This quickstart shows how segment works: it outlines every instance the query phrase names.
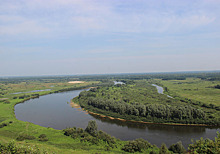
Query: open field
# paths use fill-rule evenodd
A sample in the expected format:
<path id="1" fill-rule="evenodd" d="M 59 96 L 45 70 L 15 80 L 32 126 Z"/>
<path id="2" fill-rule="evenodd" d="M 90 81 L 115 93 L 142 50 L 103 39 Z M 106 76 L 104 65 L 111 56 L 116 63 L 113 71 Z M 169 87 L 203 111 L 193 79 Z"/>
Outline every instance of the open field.
<path id="1" fill-rule="evenodd" d="M 168 88 L 170 94 L 174 96 L 175 95 L 190 99 L 202 102 L 203 103 L 209 104 L 213 104 L 219 106 L 220 106 L 220 89 L 214 88 L 214 86 L 219 85 L 220 85 L 220 81 L 205 81 L 198 78 L 188 78 L 185 80 L 160 80 L 160 83 L 166 87 Z"/>

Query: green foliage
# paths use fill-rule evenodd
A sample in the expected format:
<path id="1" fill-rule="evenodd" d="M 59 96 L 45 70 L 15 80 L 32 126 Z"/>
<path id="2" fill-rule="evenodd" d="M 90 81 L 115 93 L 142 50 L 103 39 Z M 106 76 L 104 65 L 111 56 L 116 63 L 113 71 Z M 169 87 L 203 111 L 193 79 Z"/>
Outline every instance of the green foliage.
<path id="1" fill-rule="evenodd" d="M 217 132 L 217 136 L 214 141 L 209 139 L 205 139 L 201 138 L 202 139 L 195 141 L 197 142 L 193 142 L 192 144 L 190 144 L 188 148 L 191 153 L 200 153 L 215 154 L 220 153 L 220 134 L 218 133 Z"/>
<path id="2" fill-rule="evenodd" d="M 131 142 L 130 140 L 128 144 L 125 144 L 123 148 L 121 149 L 127 152 L 132 152 L 130 153 L 137 152 L 143 152 L 143 150 L 145 150 L 149 148 L 150 148 L 154 147 L 147 141 L 143 139 L 137 139 L 132 141 Z"/>
<path id="3" fill-rule="evenodd" d="M 9 125 L 6 123 L 2 123 L 1 125 L 0 123 L 0 128 L 2 128 Z"/>
<path id="4" fill-rule="evenodd" d="M 85 142 L 89 143 L 93 145 L 98 145 L 102 143 L 105 143 L 106 145 L 106 149 L 111 149 L 116 147 L 116 143 L 117 143 L 115 138 L 102 131 L 99 131 L 97 132 L 96 128 L 94 132 L 94 129 L 87 129 L 89 130 L 93 130 L 90 132 L 91 131 L 87 132 L 81 128 L 72 127 L 74 128 L 69 128 L 62 130 L 64 131 L 64 135 L 69 136 L 70 136 L 75 139 L 77 138 L 80 139 L 81 142 Z M 95 125 L 93 121 L 90 121 L 90 124 L 88 124 L 89 128 L 93 128 L 96 124 Z M 94 133 L 95 132 L 97 133 Z"/>
<path id="5" fill-rule="evenodd" d="M 172 145 L 169 147 L 169 151 L 171 151 L 175 153 L 179 153 L 180 154 L 185 152 L 185 148 L 183 146 L 181 141 L 177 142 L 177 143 Z"/>
<path id="6" fill-rule="evenodd" d="M 90 135 L 81 128 L 72 127 L 74 128 L 69 128 L 62 130 L 64 131 L 64 135 L 69 136 L 70 136 L 75 139 L 76 138 L 82 138 Z"/>
<path id="7" fill-rule="evenodd" d="M 5 152 L 15 154 L 18 152 L 18 149 L 17 149 L 14 141 L 11 142 L 6 145 L 1 145 L 0 143 L 0 152 L 3 153 L 7 153 Z"/>
<path id="8" fill-rule="evenodd" d="M 89 135 L 87 136 L 86 136 L 80 139 L 82 140 L 79 141 L 84 142 L 88 142 L 94 145 L 94 144 L 98 145 L 99 144 L 99 140 L 95 137 Z"/>
<path id="9" fill-rule="evenodd" d="M 4 100 L 5 105 L 6 104 L 10 104 L 10 101 L 8 100 Z"/>
<path id="10" fill-rule="evenodd" d="M 117 142 L 116 141 L 115 137 L 112 137 L 106 133 L 102 131 L 99 131 L 97 134 L 96 138 L 98 138 L 98 139 L 103 141 L 109 144 L 109 145 L 113 145 Z"/>
<path id="11" fill-rule="evenodd" d="M 206 113 L 202 110 L 189 104 L 185 104 L 180 101 L 173 99 L 169 98 L 164 95 L 159 95 L 155 89 L 150 84 L 145 81 L 141 80 L 142 81 L 133 81 L 132 85 L 127 85 L 115 86 L 96 88 L 95 90 L 85 91 L 79 94 L 78 100 L 81 106 L 91 111 L 100 113 L 105 115 L 108 113 L 109 116 L 131 120 L 152 122 L 161 123 L 173 123 L 194 124 L 198 124 L 219 125 L 218 119 L 214 119 L 211 117 L 206 115 Z M 153 103 L 148 101 L 152 100 L 155 99 Z"/>
<path id="12" fill-rule="evenodd" d="M 39 139 L 39 141 L 48 141 L 48 139 L 46 135 L 47 134 L 42 134 L 38 137 Z"/>
<path id="13" fill-rule="evenodd" d="M 170 154 L 170 153 L 165 144 L 163 143 L 160 148 L 159 154 Z"/>
<path id="14" fill-rule="evenodd" d="M 98 128 L 95 120 L 90 120 L 92 121 L 89 121 L 88 125 L 85 130 L 85 131 L 94 136 L 95 136 L 97 132 L 97 128 Z"/>
<path id="15" fill-rule="evenodd" d="M 12 141 L 7 144 L 1 144 L 0 142 L 0 153 L 5 154 L 26 154 L 28 153 L 33 154 L 37 154 L 46 153 L 48 152 L 40 150 L 38 147 L 23 146 L 20 146 L 16 145 L 14 141 Z"/>
<path id="16" fill-rule="evenodd" d="M 216 85 L 215 87 L 214 85 L 215 88 L 220 89 L 220 85 Z"/>
<path id="17" fill-rule="evenodd" d="M 36 138 L 34 136 L 27 134 L 21 134 L 15 139 L 19 141 L 28 140 L 34 140 Z"/>

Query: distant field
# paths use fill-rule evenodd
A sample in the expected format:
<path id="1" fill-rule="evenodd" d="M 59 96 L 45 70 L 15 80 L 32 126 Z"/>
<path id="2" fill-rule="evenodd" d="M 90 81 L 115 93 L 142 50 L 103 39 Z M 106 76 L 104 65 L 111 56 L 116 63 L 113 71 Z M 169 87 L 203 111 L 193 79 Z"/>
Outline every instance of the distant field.
<path id="1" fill-rule="evenodd" d="M 71 84 L 67 82 L 48 81 L 28 81 L 24 82 L 14 83 L 10 83 L 4 84 L 6 83 L 0 83 L 0 100 L 2 99 L 11 98 L 17 96 L 33 94 L 34 93 L 29 91 L 38 90 L 42 90 L 51 89 L 51 92 L 62 89 L 75 88 L 79 87 L 80 84 L 80 88 L 81 87 L 98 83 L 97 81 L 87 82 L 78 82 L 78 80 L 75 84 Z M 19 92 L 24 92 L 26 93 L 14 94 L 12 93 L 17 93 Z M 45 93 L 49 93 L 47 92 L 37 92 L 40 94 Z"/>
<path id="2" fill-rule="evenodd" d="M 194 100 L 199 101 L 203 103 L 209 104 L 213 104 L 217 106 L 220 106 L 220 89 L 213 88 L 215 87 L 213 86 L 220 85 L 220 81 L 207 81 L 196 78 L 186 78 L 186 80 L 159 80 L 160 82 L 163 86 L 168 88 L 170 94 L 174 96 L 174 95 L 178 95 L 182 97 Z"/>

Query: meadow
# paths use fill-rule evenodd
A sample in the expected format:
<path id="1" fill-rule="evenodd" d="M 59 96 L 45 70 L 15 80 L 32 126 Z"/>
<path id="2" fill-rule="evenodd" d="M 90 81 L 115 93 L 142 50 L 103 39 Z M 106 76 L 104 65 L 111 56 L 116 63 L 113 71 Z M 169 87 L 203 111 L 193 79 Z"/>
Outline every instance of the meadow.
<path id="1" fill-rule="evenodd" d="M 98 131 L 95 135 L 89 133 L 85 130 L 73 128 L 69 130 L 56 130 L 52 128 L 47 128 L 39 126 L 29 122 L 17 120 L 14 113 L 14 107 L 17 103 L 21 103 L 29 99 L 34 99 L 44 95 L 66 91 L 94 87 L 88 93 L 93 94 L 90 96 L 100 98 L 114 100 L 115 102 L 120 101 L 133 105 L 136 103 L 140 103 L 143 105 L 152 105 L 156 104 L 169 105 L 171 106 L 177 104 L 185 105 L 190 103 L 194 108 L 203 110 L 212 119 L 215 115 L 219 115 L 218 108 L 219 89 L 214 89 L 213 86 L 219 85 L 219 81 L 205 81 L 198 78 L 186 78 L 186 80 L 162 80 L 163 75 L 157 75 L 152 78 L 152 76 L 144 75 L 138 75 L 128 76 L 125 75 L 121 76 L 97 76 L 67 77 L 18 78 L 6 78 L 0 79 L 0 152 L 22 153 L 26 152 L 27 153 L 117 153 L 134 152 L 157 153 L 168 150 L 164 144 L 160 148 L 152 145 L 145 141 L 141 140 L 127 141 L 123 141 L 113 138 L 106 134 Z M 206 143 L 202 139 L 192 144 L 188 147 L 188 150 L 195 151 L 208 150 L 204 147 L 214 146 L 210 150 L 215 151 L 220 146 L 219 143 L 220 137 L 218 136 L 215 141 L 210 140 Z M 151 86 L 152 82 L 162 86 L 168 91 L 165 92 L 174 97 L 175 99 L 168 98 L 164 95 L 158 94 L 155 87 Z M 119 80 L 127 83 L 125 86 L 114 86 L 112 81 Z M 180 143 L 170 146 L 169 152 L 173 152 L 177 149 L 175 147 L 181 147 Z M 214 97 L 212 103 L 215 106 L 209 107 L 210 103 L 208 99 Z M 111 114 L 114 112 L 101 110 L 103 114 Z M 71 81 L 86 81 L 74 84 L 67 83 Z M 74 132 L 70 136 L 66 135 L 67 131 Z M 195 91 L 196 96 L 192 95 L 189 91 Z M 136 112 L 136 115 L 133 115 L 129 118 L 139 117 Z M 185 85 L 182 87 L 177 88 L 177 85 Z M 47 90 L 45 91 L 34 91 L 36 90 Z M 180 84 L 175 84 L 179 82 L 183 82 Z M 83 98 L 83 92 L 80 97 Z M 200 148 L 201 144 L 205 146 Z M 204 104 L 208 104 L 208 106 L 204 106 Z M 160 122 L 160 118 L 156 119 Z M 171 122 L 175 122 L 174 118 Z M 94 139 L 98 136 L 98 140 Z M 192 89 L 190 90 L 183 90 L 185 89 Z M 180 148 L 177 150 L 184 150 Z"/>
<path id="2" fill-rule="evenodd" d="M 201 102 L 207 104 L 213 104 L 217 106 L 220 106 L 220 90 L 217 88 L 215 88 L 216 85 L 220 85 L 220 81 L 205 81 L 199 78 L 188 78 L 185 80 L 161 80 L 159 81 L 163 86 L 168 88 L 169 89 L 169 93 L 174 96 L 178 96 L 190 99 Z"/>

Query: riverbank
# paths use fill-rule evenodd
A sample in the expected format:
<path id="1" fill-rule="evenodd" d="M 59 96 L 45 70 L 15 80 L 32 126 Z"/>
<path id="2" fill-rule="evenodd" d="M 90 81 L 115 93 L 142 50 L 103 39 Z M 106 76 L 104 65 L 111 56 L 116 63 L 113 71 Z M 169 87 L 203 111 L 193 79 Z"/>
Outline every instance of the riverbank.
<path id="1" fill-rule="evenodd" d="M 36 98 L 55 93 L 60 90 L 65 91 L 65 88 L 61 87 L 56 87 L 55 90 L 51 91 L 38 92 L 39 96 L 31 96 L 32 94 L 28 94 L 30 97 L 19 99 L 18 95 L 14 95 L 10 94 L 7 95 L 9 103 L 0 102 L 0 124 L 5 127 L 0 127 L 0 144 L 7 144 L 11 142 L 15 145 L 19 147 L 30 149 L 34 149 L 42 153 L 55 153 L 53 152 L 66 154 L 73 153 L 97 153 L 95 152 L 107 153 L 104 146 L 100 145 L 95 146 L 91 146 L 86 143 L 81 143 L 78 139 L 73 139 L 64 135 L 62 130 L 57 130 L 52 128 L 39 126 L 30 122 L 21 121 L 17 119 L 14 112 L 15 106 L 31 99 L 37 100 Z M 24 141 L 17 141 L 16 139 L 20 134 L 24 134 L 34 136 L 34 139 L 32 140 L 25 139 Z M 39 141 L 38 138 L 41 134 L 45 134 L 50 141 L 45 142 Z M 113 153 L 118 153 L 121 149 L 115 149 Z M 88 84 L 87 88 L 91 87 L 93 84 Z M 28 90 L 32 90 L 30 87 Z M 76 87 L 77 89 L 80 85 Z M 34 84 L 31 85 L 34 87 Z M 15 100 L 15 96 L 17 97 Z"/>
<path id="2" fill-rule="evenodd" d="M 78 103 L 77 106 L 75 102 L 74 105 L 74 107 L 79 108 L 83 108 L 81 109 L 92 115 L 94 115 L 98 116 L 102 118 L 107 118 L 111 120 L 118 120 L 124 122 L 131 122 L 135 123 L 150 124 L 162 125 L 177 126 L 191 126 L 206 127 L 213 127 L 213 128 L 216 126 L 212 126 L 203 124 L 189 124 L 173 123 L 159 123 L 149 122 L 141 121 L 129 120 L 116 117 L 109 116 L 94 112 L 93 112 L 81 107 Z"/>

